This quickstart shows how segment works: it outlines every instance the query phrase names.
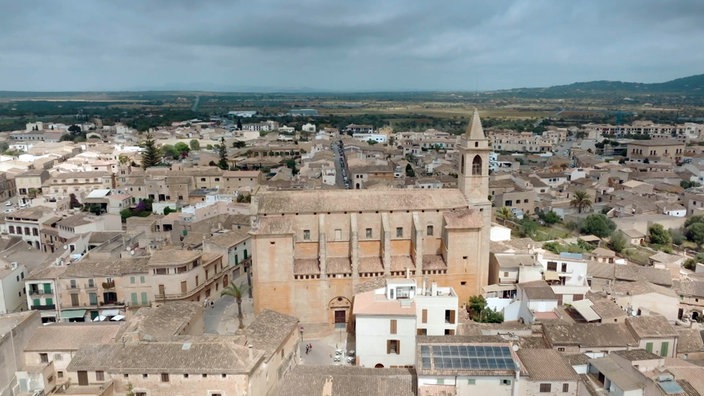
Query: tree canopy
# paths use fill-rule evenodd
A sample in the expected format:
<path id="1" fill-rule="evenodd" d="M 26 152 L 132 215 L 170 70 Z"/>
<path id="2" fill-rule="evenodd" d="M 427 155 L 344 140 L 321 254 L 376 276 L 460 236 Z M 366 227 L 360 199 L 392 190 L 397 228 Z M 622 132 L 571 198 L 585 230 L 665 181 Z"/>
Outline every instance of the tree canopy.
<path id="1" fill-rule="evenodd" d="M 574 193 L 573 198 L 570 202 L 570 206 L 575 207 L 578 211 L 578 213 L 582 213 L 585 209 L 590 209 L 592 205 L 591 198 L 587 192 L 582 190 L 579 190 Z"/>
<path id="2" fill-rule="evenodd" d="M 601 238 L 605 238 L 610 236 L 616 228 L 615 223 L 603 214 L 591 214 L 585 218 L 581 224 L 580 228 L 582 233 L 587 234 L 592 234 Z"/>
<path id="3" fill-rule="evenodd" d="M 157 166 L 161 164 L 162 156 L 160 149 L 156 145 L 156 143 L 151 134 L 147 133 L 145 140 L 143 143 L 142 160 L 142 168 L 145 169 L 152 167 Z"/>

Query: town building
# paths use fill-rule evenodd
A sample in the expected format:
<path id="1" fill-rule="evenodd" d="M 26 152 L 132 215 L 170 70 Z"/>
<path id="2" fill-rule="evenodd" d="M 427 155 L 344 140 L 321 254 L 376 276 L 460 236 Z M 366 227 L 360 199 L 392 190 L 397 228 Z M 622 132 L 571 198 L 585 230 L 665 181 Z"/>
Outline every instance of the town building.
<path id="1" fill-rule="evenodd" d="M 409 277 L 419 282 L 428 276 L 441 285 L 453 288 L 462 302 L 479 293 L 488 280 L 489 240 L 491 209 L 488 199 L 488 166 L 489 142 L 484 135 L 479 117 L 476 111 L 458 150 L 461 154 L 457 189 L 328 191 L 260 192 L 252 197 L 253 219 L 252 228 L 254 311 L 270 309 L 299 317 L 302 322 L 323 323 L 348 323 L 355 286 L 368 280 L 380 277 Z M 270 298 L 273 292 L 278 298 Z"/>

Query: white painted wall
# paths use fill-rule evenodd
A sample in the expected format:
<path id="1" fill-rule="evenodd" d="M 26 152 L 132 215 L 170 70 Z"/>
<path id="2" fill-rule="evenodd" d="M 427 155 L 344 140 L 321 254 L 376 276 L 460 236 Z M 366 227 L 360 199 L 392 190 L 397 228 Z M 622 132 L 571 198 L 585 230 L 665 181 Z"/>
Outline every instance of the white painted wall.
<path id="1" fill-rule="evenodd" d="M 373 367 L 377 364 L 382 364 L 386 367 L 411 365 L 415 365 L 416 335 L 416 316 L 364 316 L 358 315 L 356 319 L 356 351 L 361 367 Z M 400 354 L 387 354 L 387 340 L 400 340 Z M 390 322 L 393 318 L 397 320 L 397 334 L 390 334 Z"/>

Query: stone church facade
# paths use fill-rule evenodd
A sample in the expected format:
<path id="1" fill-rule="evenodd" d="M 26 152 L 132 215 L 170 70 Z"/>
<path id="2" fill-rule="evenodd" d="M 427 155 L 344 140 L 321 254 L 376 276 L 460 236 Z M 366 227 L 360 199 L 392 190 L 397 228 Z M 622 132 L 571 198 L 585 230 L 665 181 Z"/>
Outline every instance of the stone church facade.
<path id="1" fill-rule="evenodd" d="M 489 243 L 491 204 L 488 199 L 488 166 L 489 142 L 484 133 L 476 110 L 458 149 L 461 155 L 457 189 L 292 191 L 261 192 L 253 196 L 252 245 L 253 252 L 252 281 L 256 313 L 268 309 L 295 316 L 305 323 L 349 323 L 353 297 L 359 286 L 371 280 L 389 277 L 407 277 L 415 279 L 419 285 L 424 281 L 452 287 L 463 304 L 472 295 L 479 294 L 488 281 Z"/>

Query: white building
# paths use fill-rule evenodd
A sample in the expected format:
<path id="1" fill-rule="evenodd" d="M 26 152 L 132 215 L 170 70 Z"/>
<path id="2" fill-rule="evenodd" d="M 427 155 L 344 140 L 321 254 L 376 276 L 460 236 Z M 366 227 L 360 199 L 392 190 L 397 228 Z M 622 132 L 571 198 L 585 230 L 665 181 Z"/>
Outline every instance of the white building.
<path id="1" fill-rule="evenodd" d="M 305 132 L 310 132 L 315 133 L 316 131 L 316 127 L 315 125 L 310 123 L 305 123 L 301 128 L 302 131 Z"/>
<path id="2" fill-rule="evenodd" d="M 356 295 L 353 310 L 355 318 L 356 343 L 358 364 L 367 367 L 383 367 L 412 366 L 415 361 L 416 335 L 454 335 L 457 329 L 458 315 L 458 297 L 451 287 L 439 287 L 434 282 L 418 291 L 414 279 L 387 279 L 386 287 Z"/>
<path id="3" fill-rule="evenodd" d="M 24 279 L 27 271 L 24 265 L 17 262 L 6 262 L 0 258 L 0 314 L 5 314 L 20 311 L 23 307 L 26 311 L 24 288 Z"/>

